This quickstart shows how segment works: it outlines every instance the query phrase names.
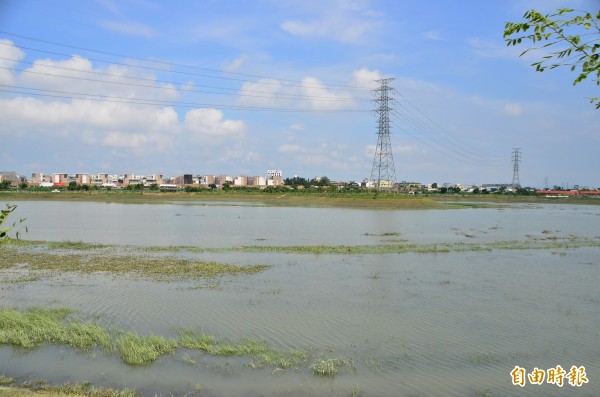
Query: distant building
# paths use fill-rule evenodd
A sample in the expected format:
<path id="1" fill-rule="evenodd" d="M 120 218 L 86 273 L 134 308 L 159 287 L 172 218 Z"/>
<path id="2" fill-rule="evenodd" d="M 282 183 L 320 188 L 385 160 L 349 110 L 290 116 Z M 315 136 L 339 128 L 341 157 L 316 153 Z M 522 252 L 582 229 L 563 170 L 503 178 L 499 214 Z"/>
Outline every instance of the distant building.
<path id="1" fill-rule="evenodd" d="M 216 178 L 214 175 L 204 175 L 199 177 L 199 184 L 202 186 L 207 187 L 210 185 L 215 184 Z"/>
<path id="2" fill-rule="evenodd" d="M 267 170 L 267 178 L 266 182 L 267 186 L 281 186 L 283 183 L 282 174 L 282 170 Z"/>
<path id="3" fill-rule="evenodd" d="M 153 174 L 146 176 L 144 179 L 144 185 L 146 185 L 146 186 L 155 184 L 160 185 L 163 183 L 163 175 L 161 174 Z"/>
<path id="4" fill-rule="evenodd" d="M 52 177 L 53 176 L 37 172 L 39 173 L 32 173 L 32 180 L 31 180 L 33 185 L 37 185 L 42 186 L 42 184 L 52 184 Z"/>
<path id="5" fill-rule="evenodd" d="M 76 174 L 75 178 L 78 185 L 87 185 L 91 183 L 90 176 L 89 174 Z"/>
<path id="6" fill-rule="evenodd" d="M 7 172 L 9 171 L 3 171 L 1 172 L 0 173 L 0 181 L 8 181 L 6 180 L 16 183 L 27 182 L 27 179 L 13 171 Z"/>
<path id="7" fill-rule="evenodd" d="M 248 177 L 246 176 L 239 176 L 234 178 L 234 185 L 237 186 L 247 186 L 248 184 Z"/>
<path id="8" fill-rule="evenodd" d="M 225 185 L 227 182 L 232 183 L 233 183 L 233 178 L 230 176 L 225 175 L 221 175 L 216 178 L 215 183 L 216 185 L 221 186 Z"/>
<path id="9" fill-rule="evenodd" d="M 65 173 L 53 173 L 52 176 L 52 180 L 51 182 L 56 186 L 63 186 L 68 185 L 69 181 L 69 175 Z"/>

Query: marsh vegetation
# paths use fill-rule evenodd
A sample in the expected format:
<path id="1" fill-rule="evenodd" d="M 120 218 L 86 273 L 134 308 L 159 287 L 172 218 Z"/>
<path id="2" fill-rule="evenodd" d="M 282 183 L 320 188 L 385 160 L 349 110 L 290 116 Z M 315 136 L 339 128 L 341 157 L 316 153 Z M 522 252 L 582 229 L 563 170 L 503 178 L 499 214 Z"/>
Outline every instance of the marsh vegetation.
<path id="1" fill-rule="evenodd" d="M 82 203 L 78 205 L 19 203 L 19 208 L 34 212 L 27 240 L 14 240 L 0 248 L 0 369 L 7 385 L 20 386 L 34 373 L 49 385 L 82 384 L 136 391 L 140 395 L 324 395 L 388 395 L 415 393 L 419 395 L 511 395 L 515 387 L 505 381 L 516 364 L 529 369 L 574 363 L 585 365 L 589 379 L 600 376 L 595 357 L 598 351 L 597 318 L 600 237 L 596 225 L 600 210 L 590 207 L 524 205 L 511 208 L 466 208 L 448 211 L 373 211 L 344 209 L 259 207 L 245 205 L 192 203 L 151 206 Z M 526 396 L 559 396 L 562 389 L 549 387 L 519 389 Z M 67 211 L 91 213 L 86 227 L 65 220 Z M 154 239 L 159 230 L 170 231 L 176 238 Z M 123 227 L 128 234 L 104 233 L 110 227 Z M 227 215 L 212 220 L 215 209 Z"/>

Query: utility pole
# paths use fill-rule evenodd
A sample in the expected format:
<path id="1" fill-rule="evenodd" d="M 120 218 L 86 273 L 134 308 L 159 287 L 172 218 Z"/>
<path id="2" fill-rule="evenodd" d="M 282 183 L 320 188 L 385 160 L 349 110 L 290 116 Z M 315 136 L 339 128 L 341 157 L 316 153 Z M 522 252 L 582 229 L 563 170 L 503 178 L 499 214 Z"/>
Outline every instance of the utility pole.
<path id="1" fill-rule="evenodd" d="M 395 182 L 395 170 L 390 137 L 390 113 L 394 113 L 393 105 L 395 101 L 392 95 L 396 90 L 388 85 L 394 78 L 387 78 L 385 79 L 375 80 L 380 84 L 379 88 L 372 90 L 376 97 L 374 100 L 375 106 L 374 112 L 378 115 L 378 124 L 377 133 L 378 137 L 370 179 L 374 184 L 376 188 L 388 190 L 394 188 Z"/>
<path id="2" fill-rule="evenodd" d="M 519 166 L 521 159 L 521 155 L 520 148 L 514 148 L 512 154 L 513 171 L 512 188 L 516 190 L 516 189 L 520 188 L 519 171 Z"/>

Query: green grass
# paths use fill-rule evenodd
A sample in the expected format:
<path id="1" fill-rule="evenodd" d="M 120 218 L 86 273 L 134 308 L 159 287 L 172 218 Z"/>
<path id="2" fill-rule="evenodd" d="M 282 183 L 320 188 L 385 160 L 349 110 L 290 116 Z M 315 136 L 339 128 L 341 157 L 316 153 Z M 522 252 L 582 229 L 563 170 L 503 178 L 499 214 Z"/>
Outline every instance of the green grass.
<path id="1" fill-rule="evenodd" d="M 6 388 L 0 388 L 0 397 L 15 397 L 38 396 L 48 397 L 71 396 L 100 397 L 135 397 L 137 393 L 132 389 L 126 389 L 118 390 L 110 388 L 100 388 L 94 387 L 91 383 L 86 381 L 77 383 L 68 383 L 60 385 L 50 385 L 46 380 L 36 380 L 28 381 L 19 386 L 14 386 L 15 379 L 0 375 L 0 381 L 5 378 L 12 381 L 9 383 L 0 383 L 0 385 L 12 385 L 12 387 Z"/>
<path id="2" fill-rule="evenodd" d="M 3 374 L 0 374 L 0 386 L 5 386 L 13 384 L 16 381 L 15 378 L 9 377 Z"/>
<path id="3" fill-rule="evenodd" d="M 47 242 L 48 247 L 53 250 L 63 249 L 72 250 L 89 250 L 94 249 L 105 248 L 109 246 L 103 244 L 87 243 L 80 241 L 75 242 L 71 241 L 61 241 L 59 242 Z"/>
<path id="4" fill-rule="evenodd" d="M 248 252 L 297 254 L 370 255 L 416 253 L 423 254 L 434 254 L 456 252 L 486 252 L 506 250 L 544 250 L 561 251 L 585 247 L 590 248 L 600 248 L 600 238 L 571 237 L 530 237 L 525 240 L 499 241 L 485 243 L 467 242 L 419 244 L 403 242 L 396 242 L 374 245 L 326 245 L 304 246 L 246 246 L 214 248 L 191 247 L 187 246 L 146 248 L 129 246 L 117 246 L 69 242 L 52 243 L 36 241 L 26 241 L 10 242 L 0 247 L 0 270 L 26 266 L 29 273 L 20 277 L 4 277 L 0 279 L 4 283 L 24 283 L 36 281 L 56 273 L 74 272 L 83 274 L 98 273 L 119 274 L 140 276 L 159 281 L 169 281 L 203 279 L 212 279 L 227 275 L 231 276 L 258 273 L 271 267 L 263 264 L 245 265 L 236 265 L 212 261 L 185 259 L 169 257 L 167 253 L 207 253 Z M 377 278 L 375 273 L 369 277 Z"/>
<path id="5" fill-rule="evenodd" d="M 133 332 L 125 332 L 118 336 L 115 342 L 117 351 L 124 362 L 130 365 L 143 365 L 151 363 L 157 360 L 162 355 L 173 353 L 178 345 L 176 341 L 165 338 L 161 336 L 143 336 Z"/>
<path id="6" fill-rule="evenodd" d="M 319 358 L 314 360 L 310 367 L 312 370 L 314 375 L 322 376 L 326 376 L 330 377 L 338 374 L 342 371 L 353 370 L 354 366 L 350 360 L 338 358 Z"/>
<path id="7" fill-rule="evenodd" d="M 249 338 L 243 338 L 237 341 L 216 337 L 205 333 L 200 330 L 190 329 L 184 329 L 179 332 L 178 337 L 178 341 L 182 347 L 199 350 L 214 356 L 240 356 L 251 357 L 251 362 L 247 365 L 254 368 L 260 368 L 265 366 L 283 368 L 296 367 L 307 361 L 308 355 L 304 352 L 292 350 L 288 351 L 279 350 L 272 347 L 266 342 Z"/>
<path id="8" fill-rule="evenodd" d="M 86 274 L 95 273 L 127 274 L 140 276 L 162 281 L 171 281 L 185 278 L 187 279 L 213 278 L 228 275 L 251 274 L 267 270 L 270 266 L 258 264 L 241 266 L 213 261 L 189 260 L 167 257 L 154 257 L 148 256 L 142 251 L 128 250 L 125 255 L 115 254 L 119 250 L 109 246 L 101 246 L 107 251 L 99 254 L 77 253 L 86 249 L 86 243 L 75 243 L 75 248 L 66 248 L 74 251 L 62 251 L 67 247 L 72 247 L 70 243 L 49 243 L 45 246 L 38 242 L 33 242 L 29 245 L 21 243 L 15 245 L 9 244 L 0 248 L 0 269 L 9 269 L 18 265 L 27 264 L 29 271 L 73 272 Z M 35 281 L 42 277 L 38 274 L 14 280 L 14 282 L 20 282 Z"/>
<path id="9" fill-rule="evenodd" d="M 178 347 L 201 351 L 209 355 L 225 357 L 234 356 L 245 357 L 250 360 L 246 365 L 253 368 L 274 367 L 282 369 L 301 366 L 307 363 L 310 353 L 297 350 L 280 350 L 269 345 L 266 341 L 244 338 L 236 341 L 207 334 L 195 329 L 184 329 L 179 331 L 176 339 L 153 335 L 141 335 L 135 332 L 114 329 L 110 330 L 96 323 L 80 321 L 72 316 L 72 312 L 66 308 L 53 309 L 34 308 L 24 311 L 6 309 L 0 311 L 0 345 L 10 345 L 26 349 L 34 349 L 50 344 L 67 345 L 84 352 L 90 352 L 96 349 L 119 356 L 126 364 L 134 366 L 151 364 L 164 355 L 173 354 Z M 338 366 L 344 361 L 340 359 L 334 359 Z"/>

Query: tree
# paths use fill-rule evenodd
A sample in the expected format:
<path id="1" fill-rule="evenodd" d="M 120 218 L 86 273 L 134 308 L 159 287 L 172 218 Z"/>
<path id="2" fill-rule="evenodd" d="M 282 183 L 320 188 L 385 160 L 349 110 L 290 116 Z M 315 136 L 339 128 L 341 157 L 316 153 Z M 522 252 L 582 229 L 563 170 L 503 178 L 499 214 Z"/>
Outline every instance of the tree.
<path id="1" fill-rule="evenodd" d="M 504 36 L 508 46 L 521 44 L 523 40 L 530 40 L 534 45 L 545 41 L 546 44 L 529 48 L 522 52 L 520 57 L 531 51 L 544 49 L 551 47 L 554 51 L 542 57 L 542 60 L 531 64 L 540 72 L 562 66 L 570 67 L 571 71 L 580 68 L 579 74 L 574 81 L 573 86 L 590 76 L 595 79 L 596 84 L 600 86 L 600 10 L 596 14 L 565 8 L 559 8 L 557 13 L 544 15 L 534 10 L 527 11 L 523 17 L 526 21 L 517 23 L 509 22 L 505 25 Z M 595 103 L 596 109 L 600 109 L 600 98 L 590 98 L 590 103 Z M 533 32 L 529 31 L 533 27 Z"/>
<path id="2" fill-rule="evenodd" d="M 79 189 L 77 183 L 78 182 L 72 181 L 70 182 L 69 183 L 67 189 L 73 191 L 77 190 Z"/>

